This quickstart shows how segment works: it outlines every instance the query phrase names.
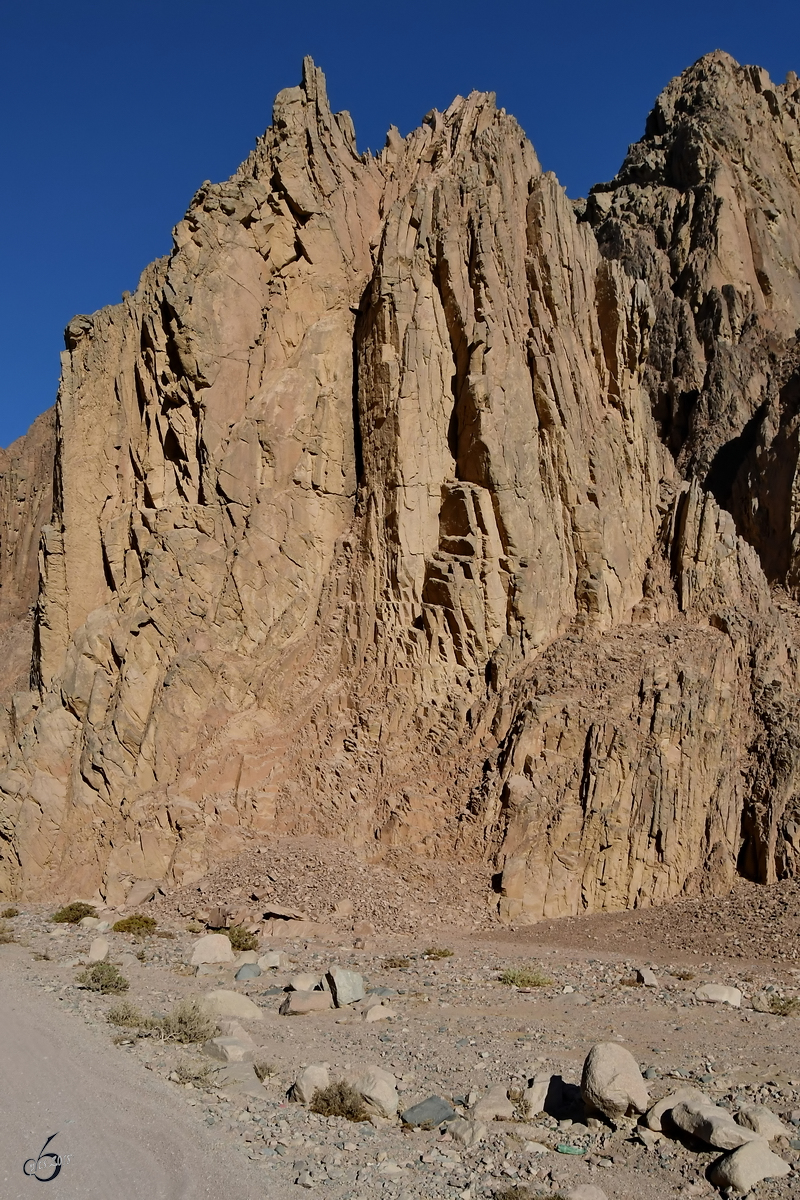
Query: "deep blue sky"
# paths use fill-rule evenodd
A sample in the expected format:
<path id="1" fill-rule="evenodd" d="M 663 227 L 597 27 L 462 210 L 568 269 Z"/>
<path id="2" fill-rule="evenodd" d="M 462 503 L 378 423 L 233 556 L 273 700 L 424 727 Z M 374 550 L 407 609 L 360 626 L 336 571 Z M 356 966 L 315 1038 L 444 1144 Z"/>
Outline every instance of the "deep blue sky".
<path id="1" fill-rule="evenodd" d="M 201 181 L 228 178 L 269 123 L 275 91 L 298 82 L 302 55 L 310 53 L 327 74 L 330 103 L 353 114 L 360 149 L 380 147 L 391 122 L 406 134 L 432 106 L 444 109 L 456 93 L 492 89 L 529 134 L 545 168 L 554 170 L 572 197 L 614 174 L 629 143 L 639 137 L 654 98 L 668 80 L 710 49 L 723 48 L 741 61 L 762 64 L 779 83 L 790 68 L 800 71 L 800 5 L 797 0 L 673 0 L 667 5 L 641 0 L 548 0 L 430 0 L 424 3 L 207 0 L 6 0 L 0 15 L 0 204 L 0 445 L 8 445 L 55 399 L 63 328 L 75 313 L 93 311 L 133 289 L 145 264 L 170 249 L 170 233 Z"/>

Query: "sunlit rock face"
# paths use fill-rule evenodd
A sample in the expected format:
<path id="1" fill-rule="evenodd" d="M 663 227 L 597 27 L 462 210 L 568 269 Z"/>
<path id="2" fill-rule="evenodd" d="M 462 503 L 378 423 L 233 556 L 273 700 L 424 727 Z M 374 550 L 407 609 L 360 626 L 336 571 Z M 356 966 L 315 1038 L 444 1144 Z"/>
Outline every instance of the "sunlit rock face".
<path id="1" fill-rule="evenodd" d="M 404 139 L 393 128 L 379 156 L 358 155 L 350 116 L 330 113 L 321 72 L 306 59 L 301 85 L 278 94 L 271 126 L 231 181 L 201 187 L 174 233 L 173 253 L 149 267 L 124 303 L 69 323 L 57 409 L 54 476 L 41 449 L 32 476 L 56 480 L 34 577 L 32 553 L 50 493 L 13 505 L 14 471 L 2 461 L 2 583 L 37 608 L 30 691 L 16 683 L 0 785 L 0 895 L 91 894 L 121 904 L 135 880 L 195 881 L 215 858 L 281 833 L 320 833 L 359 846 L 372 858 L 400 845 L 422 855 L 485 860 L 502 917 L 513 920 L 654 903 L 688 890 L 727 887 L 738 870 L 761 880 L 793 872 L 800 830 L 794 591 L 798 384 L 800 147 L 797 79 L 775 88 L 763 73 L 715 53 L 666 88 L 616 180 L 571 203 L 514 121 L 484 93 L 458 99 Z"/>

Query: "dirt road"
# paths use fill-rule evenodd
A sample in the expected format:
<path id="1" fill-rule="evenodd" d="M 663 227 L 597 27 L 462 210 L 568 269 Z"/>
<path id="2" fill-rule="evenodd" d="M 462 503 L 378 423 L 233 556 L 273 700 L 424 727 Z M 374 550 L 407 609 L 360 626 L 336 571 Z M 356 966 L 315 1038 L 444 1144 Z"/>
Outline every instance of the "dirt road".
<path id="1" fill-rule="evenodd" d="M 19 981 L 4 973 L 0 978 L 0 1192 L 5 1200 L 196 1200 L 202 1197 L 247 1200 L 264 1194 L 264 1179 L 243 1157 L 203 1136 L 204 1128 L 177 1108 L 166 1084 L 140 1068 L 56 1006 L 51 998 L 35 995 Z M 54 1158 L 40 1159 L 37 1178 L 22 1171 L 26 1160 L 36 1160 L 49 1136 L 56 1135 L 43 1153 L 60 1155 L 61 1169 Z"/>

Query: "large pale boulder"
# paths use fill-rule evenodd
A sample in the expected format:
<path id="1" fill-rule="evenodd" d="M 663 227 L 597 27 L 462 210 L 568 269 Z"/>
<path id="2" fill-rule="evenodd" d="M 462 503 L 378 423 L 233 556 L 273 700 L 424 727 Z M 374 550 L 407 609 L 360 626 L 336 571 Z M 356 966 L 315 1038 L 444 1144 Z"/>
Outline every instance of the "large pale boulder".
<path id="1" fill-rule="evenodd" d="M 712 1165 L 709 1172 L 709 1180 L 719 1188 L 731 1188 L 740 1193 L 747 1193 L 759 1183 L 768 1178 L 777 1179 L 791 1174 L 791 1167 L 786 1161 L 771 1151 L 766 1141 L 759 1138 L 734 1150 Z"/>
<path id="2" fill-rule="evenodd" d="M 584 1063 L 581 1084 L 581 1094 L 588 1109 L 601 1112 L 611 1120 L 615 1120 L 631 1112 L 644 1113 L 649 1105 L 649 1094 L 638 1065 L 629 1051 L 614 1041 L 593 1045 Z"/>
<path id="3" fill-rule="evenodd" d="M 731 1150 L 752 1141 L 761 1140 L 756 1132 L 736 1123 L 732 1115 L 727 1109 L 717 1106 L 710 1100 L 703 1098 L 703 1100 L 682 1100 L 671 1109 L 671 1119 L 679 1128 L 711 1146 L 724 1150 Z"/>
<path id="4" fill-rule="evenodd" d="M 303 1015 L 316 1012 L 326 1011 L 332 1007 L 332 998 L 328 991 L 292 991 L 287 993 L 279 1008 L 280 1015 Z"/>
<path id="5" fill-rule="evenodd" d="M 263 1010 L 255 1003 L 247 997 L 234 991 L 223 989 L 215 989 L 205 994 L 202 999 L 203 1004 L 211 1014 L 218 1017 L 251 1020 L 261 1020 L 265 1017 Z"/>
<path id="6" fill-rule="evenodd" d="M 743 1104 L 735 1115 L 737 1123 L 754 1132 L 769 1142 L 779 1137 L 788 1138 L 794 1135 L 777 1114 L 764 1105 Z"/>
<path id="7" fill-rule="evenodd" d="M 203 965 L 231 963 L 235 961 L 236 955 L 231 945 L 230 939 L 225 934 L 207 934 L 198 939 L 195 943 L 190 961 L 190 965 L 196 966 Z"/>
<path id="8" fill-rule="evenodd" d="M 326 978 L 337 1007 L 344 1007 L 361 1000 L 365 994 L 365 990 L 363 978 L 359 973 L 334 965 L 329 968 Z"/>
<path id="9" fill-rule="evenodd" d="M 742 993 L 740 989 L 723 985 L 708 983 L 702 985 L 696 989 L 695 994 L 696 999 L 702 1002 L 715 1003 L 723 1003 L 736 1008 L 741 1007 Z"/>
<path id="10" fill-rule="evenodd" d="M 385 1118 L 395 1118 L 398 1110 L 398 1097 L 395 1075 L 375 1065 L 349 1070 L 343 1077 L 363 1099 L 367 1110 Z"/>
<path id="11" fill-rule="evenodd" d="M 670 1114 L 675 1105 L 683 1101 L 692 1101 L 700 1104 L 707 1102 L 707 1098 L 699 1089 L 689 1086 L 679 1088 L 658 1100 L 646 1111 L 645 1124 L 651 1131 L 662 1132 L 664 1118 Z"/>
<path id="12" fill-rule="evenodd" d="M 307 1066 L 300 1071 L 291 1089 L 291 1099 L 304 1104 L 310 1103 L 316 1091 L 326 1088 L 329 1084 L 330 1080 L 328 1064 L 324 1063 L 315 1063 Z"/>
<path id="13" fill-rule="evenodd" d="M 109 941 L 106 937 L 101 935 L 93 939 L 87 957 L 88 963 L 92 964 L 106 960 L 108 956 L 110 947 Z"/>
<path id="14" fill-rule="evenodd" d="M 502 1084 L 498 1084 L 491 1087 L 485 1096 L 479 1099 L 470 1111 L 470 1116 L 474 1121 L 485 1122 L 493 1120 L 510 1120 L 514 1117 L 515 1106 L 509 1098 L 506 1086 Z"/>

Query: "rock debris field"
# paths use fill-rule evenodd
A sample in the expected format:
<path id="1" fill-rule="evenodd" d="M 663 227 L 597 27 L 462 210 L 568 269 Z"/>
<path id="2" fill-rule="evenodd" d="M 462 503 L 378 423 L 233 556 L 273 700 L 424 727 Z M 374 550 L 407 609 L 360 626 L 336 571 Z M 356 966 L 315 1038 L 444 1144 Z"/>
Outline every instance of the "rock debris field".
<path id="1" fill-rule="evenodd" d="M 284 840 L 257 876 L 261 855 L 243 856 L 194 887 L 139 904 L 134 913 L 151 918 L 150 932 L 117 932 L 112 925 L 132 910 L 98 911 L 79 924 L 53 922 L 54 907 L 26 906 L 3 918 L 2 969 L 22 987 L 46 994 L 61 1019 L 67 1042 L 76 1022 L 158 1082 L 178 1111 L 263 1177 L 264 1194 L 282 1198 L 317 1190 L 332 1200 L 506 1197 L 510 1200 L 562 1196 L 580 1200 L 662 1200 L 682 1196 L 749 1195 L 770 1200 L 796 1195 L 800 1145 L 800 1059 L 797 1048 L 800 969 L 794 969 L 796 886 L 786 883 L 722 899 L 677 902 L 666 909 L 555 920 L 517 931 L 493 928 L 488 906 L 465 908 L 461 923 L 441 921 L 441 906 L 451 880 L 434 861 L 411 872 L 399 861 L 369 867 L 317 842 Z M 200 916 L 225 896 L 228 904 L 295 911 L 298 919 L 272 920 L 269 934 L 209 929 Z M 344 1080 L 356 1102 L 355 1120 L 313 1111 Z M 85 982 L 96 966 L 129 987 L 106 995 Z M 407 916 L 413 891 L 420 916 Z M 237 935 L 254 946 L 237 950 Z"/>

